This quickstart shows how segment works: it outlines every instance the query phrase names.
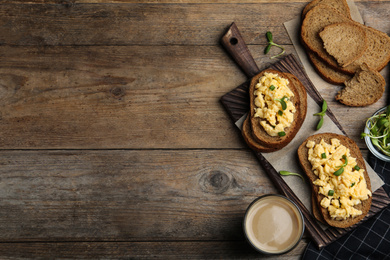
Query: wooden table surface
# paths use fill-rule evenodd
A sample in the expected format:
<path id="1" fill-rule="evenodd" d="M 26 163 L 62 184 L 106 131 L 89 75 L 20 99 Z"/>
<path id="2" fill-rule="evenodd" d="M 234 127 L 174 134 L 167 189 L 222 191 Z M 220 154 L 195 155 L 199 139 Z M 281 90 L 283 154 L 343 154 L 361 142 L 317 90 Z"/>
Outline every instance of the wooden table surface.
<path id="1" fill-rule="evenodd" d="M 266 45 L 265 31 L 272 31 L 275 42 L 285 46 L 287 53 L 297 54 L 282 23 L 299 16 L 307 1 L 225 0 L 163 0 L 159 1 L 123 0 L 50 0 L 8 1 L 0 3 L 0 259 L 37 258 L 74 258 L 241 259 L 261 258 L 245 241 L 241 226 L 244 212 L 250 202 L 261 194 L 278 193 L 251 151 L 246 145 L 218 99 L 245 81 L 246 77 L 219 44 L 220 37 L 234 20 L 261 70 L 276 61 L 262 53 Z M 367 150 L 360 136 L 366 118 L 379 108 L 387 104 L 388 90 L 380 101 L 366 108 L 350 108 L 335 102 L 334 95 L 341 87 L 335 86 L 329 89 L 318 89 L 351 138 L 355 140 L 366 156 Z M 390 34 L 390 1 L 355 1 L 365 24 Z M 306 236 L 294 250 L 278 259 L 299 259 L 310 239 Z M 389 75 L 387 66 L 382 73 L 388 83 Z M 280 51 L 273 47 L 271 55 Z"/>

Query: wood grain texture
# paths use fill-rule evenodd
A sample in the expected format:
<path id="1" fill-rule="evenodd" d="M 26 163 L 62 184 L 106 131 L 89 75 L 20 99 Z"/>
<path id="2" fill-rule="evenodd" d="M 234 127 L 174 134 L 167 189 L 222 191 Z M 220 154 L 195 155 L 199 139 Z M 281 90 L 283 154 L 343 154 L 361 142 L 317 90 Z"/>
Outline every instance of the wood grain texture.
<path id="1" fill-rule="evenodd" d="M 252 200 L 263 194 L 277 192 L 250 151 L 246 150 L 167 150 L 141 151 L 137 150 L 63 151 L 0 151 L 0 209 L 0 241 L 106 241 L 197 240 L 243 240 L 243 235 L 241 223 L 246 208 Z"/>
<path id="2" fill-rule="evenodd" d="M 218 3 L 227 4 L 225 3 L 236 4 L 249 3 L 253 4 L 266 3 L 285 3 L 285 0 L 31 0 L 27 1 L 23 0 L 3 0 L 2 3 L 17 3 L 40 4 L 44 3 L 47 4 L 67 4 L 69 5 L 83 3 L 144 3 L 142 4 L 149 3 L 153 4 L 158 3 L 164 3 L 162 4 L 168 3 L 173 4 L 171 3 L 183 4 L 202 3 L 213 4 Z M 311 1 L 305 0 L 294 0 L 294 2 L 302 2 L 306 4 Z M 356 0 L 353 2 L 364 2 L 368 0 Z M 386 2 L 389 0 L 378 0 L 374 2 Z"/>
<path id="3" fill-rule="evenodd" d="M 220 46 L 219 39 L 230 24 L 235 21 L 261 70 L 276 61 L 268 58 L 279 51 L 273 48 L 268 56 L 262 54 L 266 44 L 265 31 L 271 30 L 276 42 L 286 47 L 288 53 L 296 53 L 282 23 L 298 16 L 307 1 L 255 0 L 157 0 L 43 0 L 17 1 L 4 0 L 0 7 L 0 259 L 36 258 L 137 259 L 253 259 L 261 257 L 244 241 L 240 222 L 246 207 L 258 195 L 277 192 L 251 152 L 247 148 L 219 101 L 221 96 L 245 81 L 246 77 Z M 349 135 L 364 148 L 364 144 L 359 138 L 361 121 L 386 102 L 384 98 L 370 108 L 351 110 L 333 100 L 336 88 L 320 90 Z M 390 1 L 356 1 L 367 25 L 389 33 L 388 13 Z M 268 259 L 299 259 L 308 241 L 304 238 L 297 248 L 285 255 Z M 388 82 L 389 73 L 386 67 L 382 73 Z"/>
<path id="4" fill-rule="evenodd" d="M 275 41 L 280 44 L 292 44 L 282 23 L 299 16 L 306 2 L 283 2 L 284 8 L 289 12 L 280 12 L 279 7 L 281 3 L 276 2 L 255 4 L 251 3 L 199 4 L 154 4 L 150 3 L 146 4 L 129 3 L 103 4 L 74 3 L 70 1 L 56 1 L 57 4 L 0 4 L 0 25 L 2 25 L 0 32 L 0 44 L 19 45 L 33 45 L 37 46 L 48 45 L 143 45 L 217 45 L 224 30 L 234 21 L 239 28 L 247 44 L 266 44 L 265 32 L 269 29 L 273 33 Z M 390 25 L 387 21 L 388 14 L 385 10 L 390 10 L 390 1 L 379 2 L 375 1 L 356 3 L 362 14 L 366 24 L 384 32 L 390 33 Z"/>
<path id="5" fill-rule="evenodd" d="M 244 35 L 247 44 L 266 44 L 266 40 L 263 34 L 268 30 L 272 30 L 275 38 L 281 44 L 291 44 L 291 43 L 281 21 L 286 21 L 298 16 L 305 3 L 288 3 L 289 13 L 276 12 L 279 4 L 261 3 L 257 5 L 248 4 L 121 4 L 69 4 L 65 1 L 65 4 L 46 5 L 42 4 L 0 4 L 0 24 L 2 28 L 0 32 L 0 44 L 15 45 L 32 45 L 36 46 L 49 45 L 107 45 L 111 46 L 120 45 L 217 45 L 223 32 L 234 20 Z"/>
<path id="6" fill-rule="evenodd" d="M 152 259 L 206 259 L 259 259 L 260 255 L 251 248 L 247 242 L 243 241 L 210 241 L 206 242 L 190 241 L 168 242 L 98 242 L 86 243 L 82 242 L 76 243 L 63 243 L 59 242 L 55 243 L 0 243 L 0 257 L 5 260 L 19 258 L 50 258 L 54 255 L 67 259 Z M 296 248 L 288 253 L 276 257 L 268 256 L 267 259 L 298 260 L 303 252 L 307 242 L 304 238 Z"/>
<path id="7" fill-rule="evenodd" d="M 154 46 L 80 47 L 20 47 L 0 46 L 2 57 L 0 61 L 0 122 L 0 147 L 7 149 L 48 149 L 61 148 L 72 149 L 129 148 L 133 149 L 146 148 L 241 148 L 245 147 L 218 100 L 224 94 L 245 81 L 243 74 L 220 47 L 204 46 L 167 46 L 163 48 Z M 385 98 L 388 94 L 388 88 L 382 99 L 368 108 L 347 108 L 334 100 L 336 88 L 319 90 L 347 132 L 361 147 L 366 147 L 360 135 L 367 117 L 385 104 Z M 262 54 L 262 49 L 257 46 L 248 46 L 257 63 L 261 69 L 275 61 Z M 287 53 L 295 53 L 294 48 L 287 46 Z"/>
<path id="8" fill-rule="evenodd" d="M 1 108 L 0 147 L 9 149 L 28 148 L 40 149 L 53 148 L 130 148 L 134 149 L 145 148 L 243 148 L 242 144 L 220 103 L 218 98 L 246 78 L 220 47 L 188 47 L 184 46 L 148 47 L 131 46 L 111 47 L 17 47 L 1 46 L 0 50 L 3 54 L 0 63 L 0 104 Z M 270 61 L 268 57 L 257 56 L 263 64 Z M 258 48 L 252 51 L 258 53 Z"/>

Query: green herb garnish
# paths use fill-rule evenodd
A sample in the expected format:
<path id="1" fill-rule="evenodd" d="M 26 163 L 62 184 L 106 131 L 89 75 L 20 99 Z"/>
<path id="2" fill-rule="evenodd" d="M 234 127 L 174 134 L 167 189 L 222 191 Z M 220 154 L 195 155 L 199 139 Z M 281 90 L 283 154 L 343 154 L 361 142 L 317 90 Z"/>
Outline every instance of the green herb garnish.
<path id="1" fill-rule="evenodd" d="M 285 53 L 285 48 L 273 42 L 273 37 L 271 32 L 269 30 L 266 34 L 266 39 L 267 37 L 268 44 L 265 49 L 264 52 L 264 54 L 267 54 L 270 50 L 272 46 L 275 46 L 281 49 L 283 51 L 277 55 L 271 57 L 271 59 L 278 57 Z"/>
<path id="2" fill-rule="evenodd" d="M 340 176 L 344 171 L 344 167 L 341 167 L 341 168 L 333 173 L 335 176 Z"/>
<path id="3" fill-rule="evenodd" d="M 390 104 L 383 113 L 375 115 L 369 118 L 366 122 L 366 126 L 369 131 L 369 134 L 363 133 L 361 135 L 362 139 L 366 136 L 370 137 L 372 144 L 380 151 L 385 155 L 390 156 Z"/>
<path id="4" fill-rule="evenodd" d="M 285 136 L 287 134 L 283 131 L 279 132 L 278 131 L 278 136 L 281 137 Z"/>
<path id="5" fill-rule="evenodd" d="M 273 91 L 273 89 L 274 91 L 276 87 L 273 85 L 272 85 L 268 88 Z"/>
<path id="6" fill-rule="evenodd" d="M 336 167 L 341 168 L 335 172 L 334 171 L 334 175 L 339 176 L 344 172 L 344 167 L 348 165 L 348 159 L 346 155 L 343 155 L 342 158 L 344 159 L 344 163 L 341 165 Z"/>
<path id="7" fill-rule="evenodd" d="M 321 158 L 326 159 L 327 158 L 326 153 L 322 153 L 321 156 Z"/>
<path id="8" fill-rule="evenodd" d="M 275 101 L 279 101 L 281 104 L 283 110 L 286 110 L 287 109 L 287 105 L 285 101 L 283 100 L 288 99 L 286 96 L 282 96 L 284 97 L 280 99 L 274 99 Z"/>
<path id="9" fill-rule="evenodd" d="M 333 196 L 334 194 L 334 190 L 329 190 L 328 192 L 328 196 Z"/>
<path id="10" fill-rule="evenodd" d="M 279 110 L 278 113 L 281 117 L 283 115 L 283 111 Z"/>
<path id="11" fill-rule="evenodd" d="M 354 181 L 351 185 L 352 188 L 356 183 Z"/>
<path id="12" fill-rule="evenodd" d="M 313 114 L 313 116 L 320 116 L 320 120 L 317 125 L 316 128 L 316 130 L 319 130 L 322 126 L 324 121 L 324 117 L 326 113 L 327 109 L 327 104 L 326 100 L 323 100 L 322 109 L 322 111 L 318 113 Z"/>
<path id="13" fill-rule="evenodd" d="M 305 182 L 304 177 L 300 174 L 287 171 L 280 171 L 280 173 L 279 171 L 280 175 L 286 176 L 290 176 L 290 175 L 294 176 L 298 176 L 303 180 L 301 181 Z"/>
<path id="14" fill-rule="evenodd" d="M 360 167 L 357 165 L 355 165 L 354 168 L 357 172 L 358 171 L 360 170 Z"/>
<path id="15" fill-rule="evenodd" d="M 344 160 L 344 164 L 340 166 L 337 167 L 344 167 L 348 165 L 348 159 L 346 155 L 343 155 L 342 157 Z"/>

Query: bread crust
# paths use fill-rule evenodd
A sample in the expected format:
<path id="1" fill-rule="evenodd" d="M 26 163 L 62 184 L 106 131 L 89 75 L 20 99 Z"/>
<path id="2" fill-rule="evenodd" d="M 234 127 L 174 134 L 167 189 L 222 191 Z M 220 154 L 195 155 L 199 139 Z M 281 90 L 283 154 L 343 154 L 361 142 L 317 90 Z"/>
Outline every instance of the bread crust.
<path id="1" fill-rule="evenodd" d="M 302 44 L 308 49 L 315 53 L 317 56 L 329 66 L 335 70 L 348 74 L 353 75 L 362 63 L 366 62 L 369 66 L 378 71 L 382 70 L 390 60 L 390 52 L 389 48 L 390 44 L 390 37 L 386 34 L 368 26 L 362 25 L 352 20 L 341 13 L 337 10 L 329 6 L 321 4 L 318 4 L 307 13 L 302 23 L 300 36 Z M 325 26 L 341 22 L 348 22 L 364 29 L 366 33 L 367 41 L 367 48 L 361 57 L 357 59 L 346 67 L 341 67 L 331 55 L 326 52 L 322 45 L 322 41 L 318 34 Z"/>
<path id="2" fill-rule="evenodd" d="M 364 177 L 367 183 L 367 187 L 371 192 L 371 184 L 370 179 L 367 173 L 367 169 L 363 158 L 360 152 L 359 148 L 353 140 L 343 135 L 336 134 L 332 133 L 322 133 L 311 136 L 304 141 L 299 147 L 297 153 L 298 153 L 299 163 L 309 179 L 313 194 L 315 195 L 315 202 L 325 222 L 331 226 L 342 228 L 346 228 L 351 226 L 359 222 L 366 216 L 370 209 L 372 200 L 371 196 L 366 200 L 362 201 L 362 203 L 353 207 L 357 209 L 361 210 L 362 214 L 353 218 L 351 217 L 344 220 L 336 220 L 331 218 L 328 210 L 320 206 L 320 202 L 325 196 L 319 193 L 319 186 L 312 184 L 318 178 L 312 170 L 312 166 L 308 159 L 308 149 L 306 145 L 309 140 L 314 141 L 317 145 L 323 138 L 325 142 L 330 143 L 330 139 L 337 138 L 341 144 L 349 148 L 351 156 L 355 158 L 360 168 L 364 169 Z"/>
<path id="3" fill-rule="evenodd" d="M 345 81 L 349 80 L 353 77 L 351 75 L 340 72 L 332 68 L 320 59 L 313 53 L 310 50 L 306 49 L 306 50 L 309 60 L 318 74 L 320 75 L 320 77 L 326 81 L 331 84 L 338 85 L 343 85 Z"/>
<path id="4" fill-rule="evenodd" d="M 285 145 L 274 146 L 276 145 L 271 145 L 267 146 L 257 141 L 253 134 L 253 130 L 251 124 L 251 116 L 249 112 L 248 115 L 243 124 L 242 129 L 242 134 L 246 142 L 251 149 L 258 152 L 265 152 L 263 153 L 273 152 L 279 150 L 283 147 L 289 143 L 288 141 Z M 289 81 L 295 86 L 301 104 L 297 110 L 299 109 L 299 115 L 300 115 L 297 119 L 297 124 L 300 126 L 296 129 L 296 133 L 292 133 L 291 141 L 298 131 L 300 127 L 305 119 L 307 110 L 307 93 L 305 88 L 303 84 L 293 74 L 287 73 L 283 73 L 283 76 L 289 79 Z M 281 72 L 272 70 L 276 72 L 281 73 Z M 270 72 L 271 70 L 266 70 Z"/>
<path id="5" fill-rule="evenodd" d="M 253 150 L 258 152 L 262 152 L 267 153 L 276 151 L 279 149 L 276 147 L 267 147 L 260 144 L 255 140 L 252 133 L 252 129 L 250 123 L 250 118 L 249 113 L 243 124 L 242 129 L 242 134 L 245 141 L 249 147 Z"/>
<path id="6" fill-rule="evenodd" d="M 360 68 L 355 74 L 353 78 L 345 82 L 345 88 L 339 91 L 335 98 L 337 100 L 343 104 L 349 106 L 356 107 L 367 106 L 372 104 L 376 102 L 383 96 L 385 89 L 386 82 L 380 73 L 373 69 L 368 66 L 367 64 L 363 63 Z"/>
<path id="7" fill-rule="evenodd" d="M 254 140 L 259 144 L 266 147 L 273 147 L 279 150 L 285 146 L 294 138 L 296 134 L 299 130 L 306 116 L 307 102 L 307 98 L 306 91 L 304 87 L 296 77 L 291 74 L 283 73 L 282 72 L 270 69 L 266 69 L 252 78 L 249 90 L 250 102 L 250 123 Z M 293 103 L 296 108 L 296 112 L 294 114 L 294 118 L 293 122 L 291 126 L 285 129 L 286 136 L 281 137 L 277 136 L 275 137 L 268 135 L 260 124 L 263 119 L 258 118 L 254 117 L 255 111 L 255 98 L 254 94 L 255 86 L 258 82 L 259 78 L 263 76 L 265 72 L 277 74 L 281 77 L 289 79 L 289 84 L 288 86 L 293 93 L 294 93 L 294 97 L 290 99 Z"/>
<path id="8" fill-rule="evenodd" d="M 330 54 L 334 58 L 335 58 L 339 66 L 346 67 L 359 58 L 363 55 L 367 48 L 367 42 L 366 31 L 363 27 L 351 22 L 344 22 L 340 23 L 335 23 L 324 27 L 322 31 L 319 34 L 319 35 L 323 42 L 326 52 Z"/>
<path id="9" fill-rule="evenodd" d="M 302 12 L 302 19 L 304 19 L 304 18 L 308 11 L 309 11 L 313 8 L 319 4 L 321 4 L 329 6 L 334 7 L 338 5 L 338 9 L 337 7 L 336 9 L 347 17 L 352 19 L 350 12 L 350 10 L 346 0 L 313 0 L 306 5 Z"/>

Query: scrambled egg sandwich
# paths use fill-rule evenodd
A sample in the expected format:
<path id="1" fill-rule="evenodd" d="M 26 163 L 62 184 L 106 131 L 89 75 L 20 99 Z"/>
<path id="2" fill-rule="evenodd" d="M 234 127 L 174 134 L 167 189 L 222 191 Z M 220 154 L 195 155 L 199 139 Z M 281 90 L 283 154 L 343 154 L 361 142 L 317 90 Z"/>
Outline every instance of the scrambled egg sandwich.
<path id="1" fill-rule="evenodd" d="M 359 149 L 354 141 L 345 136 L 329 133 L 315 135 L 308 138 L 298 149 L 298 155 L 300 163 L 311 183 L 313 194 L 316 199 L 314 200 L 324 219 L 329 225 L 344 228 L 352 225 L 360 221 L 369 211 L 371 204 L 371 184 L 367 172 L 364 160 Z"/>
<path id="2" fill-rule="evenodd" d="M 295 136 L 299 130 L 306 116 L 307 104 L 307 97 L 306 90 L 302 83 L 293 75 L 289 73 L 285 73 L 270 69 L 266 69 L 252 78 L 249 89 L 250 109 L 247 119 L 245 121 L 242 131 L 244 138 L 250 147 L 256 151 L 263 152 L 271 152 L 279 150 L 288 144 Z"/>

